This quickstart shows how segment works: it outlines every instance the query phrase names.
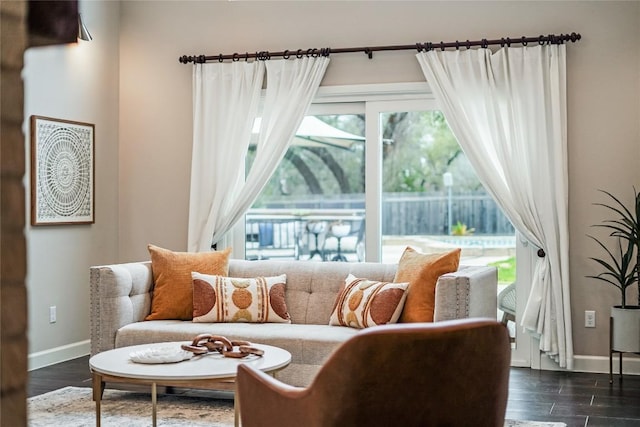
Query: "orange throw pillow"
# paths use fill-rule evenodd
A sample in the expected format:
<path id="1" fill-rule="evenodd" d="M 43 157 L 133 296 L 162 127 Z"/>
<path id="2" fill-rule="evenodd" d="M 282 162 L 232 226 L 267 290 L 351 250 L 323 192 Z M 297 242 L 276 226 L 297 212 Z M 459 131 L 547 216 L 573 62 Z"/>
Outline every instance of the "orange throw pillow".
<path id="1" fill-rule="evenodd" d="M 461 249 L 457 248 L 447 253 L 425 254 L 420 253 L 408 246 L 404 252 L 399 262 L 394 282 L 410 282 L 403 311 L 400 318 L 399 322 L 433 322 L 435 302 L 435 289 L 438 278 L 444 274 L 457 271 L 459 264 Z"/>
<path id="2" fill-rule="evenodd" d="M 219 251 L 195 253 L 183 252 L 175 252 L 152 245 L 148 245 L 148 249 L 151 256 L 152 269 L 154 281 L 151 312 L 144 320 L 192 320 L 193 312 L 193 304 L 192 271 L 207 274 L 228 276 L 228 262 L 231 248 Z"/>

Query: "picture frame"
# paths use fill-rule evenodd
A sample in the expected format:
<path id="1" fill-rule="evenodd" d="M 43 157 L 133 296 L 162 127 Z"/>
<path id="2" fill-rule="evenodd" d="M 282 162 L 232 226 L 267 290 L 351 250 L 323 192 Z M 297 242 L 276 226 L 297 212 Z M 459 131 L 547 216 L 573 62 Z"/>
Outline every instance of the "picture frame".
<path id="1" fill-rule="evenodd" d="M 91 224 L 95 222 L 94 142 L 95 128 L 93 124 L 33 115 L 30 119 L 31 159 L 31 226 L 74 224 Z"/>

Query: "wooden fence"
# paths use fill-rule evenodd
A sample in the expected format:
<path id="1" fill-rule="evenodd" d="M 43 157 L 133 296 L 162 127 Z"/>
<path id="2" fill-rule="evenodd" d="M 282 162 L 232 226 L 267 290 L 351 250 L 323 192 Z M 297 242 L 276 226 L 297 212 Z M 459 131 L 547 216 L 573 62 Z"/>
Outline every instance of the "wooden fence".
<path id="1" fill-rule="evenodd" d="M 437 193 L 384 193 L 382 204 L 382 235 L 449 235 L 448 212 L 449 200 L 447 194 Z M 453 224 L 459 222 L 474 230 L 475 235 L 513 235 L 515 231 L 512 225 L 492 198 L 485 192 L 456 193 L 451 196 L 451 219 Z M 341 195 L 317 197 L 298 197 L 294 199 L 284 198 L 268 203 L 263 209 L 311 210 L 316 209 L 355 209 L 364 211 L 364 195 Z"/>

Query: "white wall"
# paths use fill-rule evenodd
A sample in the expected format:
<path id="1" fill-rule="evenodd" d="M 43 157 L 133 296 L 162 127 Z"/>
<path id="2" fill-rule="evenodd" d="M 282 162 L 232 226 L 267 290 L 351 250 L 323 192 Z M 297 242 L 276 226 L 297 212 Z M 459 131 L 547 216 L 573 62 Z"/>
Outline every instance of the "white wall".
<path id="1" fill-rule="evenodd" d="M 608 347 L 607 313 L 618 297 L 611 288 L 584 277 L 597 271 L 595 265 L 587 259 L 598 249 L 586 236 L 590 225 L 601 220 L 603 213 L 591 204 L 599 198 L 597 188 L 613 190 L 628 202 L 632 197 L 632 185 L 640 186 L 640 121 L 640 2 L 479 2 L 399 2 L 174 2 L 123 2 L 121 55 L 120 256 L 121 260 L 147 259 L 147 242 L 178 250 L 186 250 L 191 136 L 191 66 L 178 64 L 178 56 L 186 55 L 229 53 L 262 50 L 402 44 L 501 37 L 536 36 L 540 34 L 581 32 L 583 41 L 568 46 L 568 72 L 570 263 L 575 353 L 579 355 L 606 355 Z M 413 52 L 376 53 L 371 61 L 362 54 L 334 55 L 322 85 L 387 82 L 424 81 Z M 595 329 L 583 328 L 585 309 L 596 309 L 598 323 Z"/>
<path id="2" fill-rule="evenodd" d="M 93 37 L 93 41 L 70 45 L 28 49 L 26 53 L 23 75 L 25 83 L 25 131 L 27 152 L 26 158 L 30 159 L 29 116 L 38 115 L 95 124 L 95 224 L 83 225 L 27 226 L 27 282 L 29 313 L 30 368 L 88 353 L 89 321 L 89 265 L 117 261 L 118 203 L 118 176 L 119 32 L 120 2 L 82 2 L 79 8 L 85 23 Z M 57 306 L 57 323 L 49 324 L 49 306 Z M 28 171 L 25 178 L 28 204 L 30 184 Z"/>

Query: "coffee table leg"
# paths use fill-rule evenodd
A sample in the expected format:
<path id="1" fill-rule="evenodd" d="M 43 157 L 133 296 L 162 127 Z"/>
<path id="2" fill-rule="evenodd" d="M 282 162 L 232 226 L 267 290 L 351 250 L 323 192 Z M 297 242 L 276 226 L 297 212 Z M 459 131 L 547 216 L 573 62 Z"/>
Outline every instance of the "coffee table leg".
<path id="1" fill-rule="evenodd" d="M 237 386 L 237 382 L 236 384 L 236 389 L 234 395 L 234 427 L 239 427 L 240 425 L 240 408 L 239 395 Z"/>
<path id="2" fill-rule="evenodd" d="M 152 385 L 152 426 L 155 427 L 157 426 L 157 387 L 155 382 L 153 382 Z"/>
<path id="3" fill-rule="evenodd" d="M 101 423 L 101 400 L 104 388 L 104 383 L 100 374 L 94 373 L 92 379 L 93 399 L 96 403 L 96 427 L 100 427 Z"/>

